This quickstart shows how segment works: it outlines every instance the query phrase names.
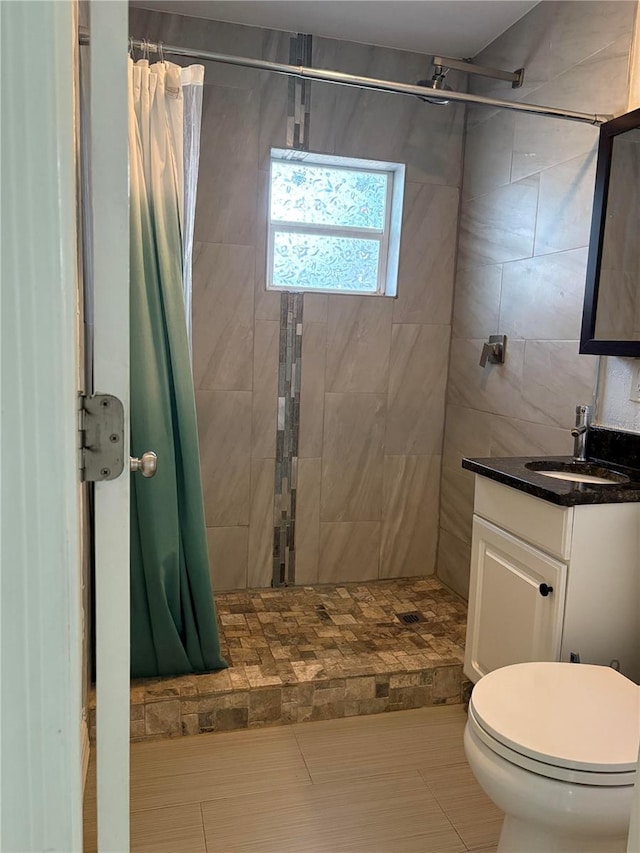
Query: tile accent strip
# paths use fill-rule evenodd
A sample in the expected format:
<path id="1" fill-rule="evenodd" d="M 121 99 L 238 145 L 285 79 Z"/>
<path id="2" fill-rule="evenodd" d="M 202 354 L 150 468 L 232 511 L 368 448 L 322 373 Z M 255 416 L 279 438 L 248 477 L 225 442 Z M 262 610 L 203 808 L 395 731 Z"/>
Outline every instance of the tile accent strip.
<path id="1" fill-rule="evenodd" d="M 274 514 L 273 587 L 284 586 L 295 582 L 295 526 L 299 428 L 300 384 L 301 370 L 303 294 L 283 292 L 281 298 L 278 391 L 278 409 L 276 451 Z"/>
<path id="2" fill-rule="evenodd" d="M 280 587 L 295 583 L 295 529 L 299 426 L 300 383 L 301 369 L 303 294 L 283 292 L 281 296 L 278 389 L 278 409 L 275 471 L 273 563 L 272 587 Z M 308 151 L 309 141 L 311 81 L 290 78 L 288 92 L 287 147 Z M 290 64 L 311 66 L 312 58 L 312 36 L 303 34 L 298 34 L 290 39 Z"/>
<path id="3" fill-rule="evenodd" d="M 311 99 L 311 81 L 290 77 L 288 87 L 287 147 L 304 150 L 309 150 L 310 103 Z M 299 34 L 290 39 L 290 51 L 289 62 L 293 65 L 310 67 L 312 63 L 312 35 Z"/>

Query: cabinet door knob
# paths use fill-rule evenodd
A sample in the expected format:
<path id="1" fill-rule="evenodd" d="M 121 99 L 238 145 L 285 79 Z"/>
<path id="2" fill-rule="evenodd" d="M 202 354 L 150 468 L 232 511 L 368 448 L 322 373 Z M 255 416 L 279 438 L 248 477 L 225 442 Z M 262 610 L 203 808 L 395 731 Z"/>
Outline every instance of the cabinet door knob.
<path id="1" fill-rule="evenodd" d="M 553 587 L 548 585 L 545 583 L 541 583 L 539 586 L 539 590 L 540 594 L 544 597 L 548 596 L 549 594 L 553 592 Z"/>

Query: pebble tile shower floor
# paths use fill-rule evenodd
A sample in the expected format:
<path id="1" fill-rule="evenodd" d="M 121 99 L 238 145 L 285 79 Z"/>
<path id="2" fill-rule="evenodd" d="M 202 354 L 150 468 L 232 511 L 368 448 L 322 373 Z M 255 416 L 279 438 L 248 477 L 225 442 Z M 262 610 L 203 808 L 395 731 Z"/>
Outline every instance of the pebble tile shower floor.
<path id="1" fill-rule="evenodd" d="M 425 577 L 337 585 L 236 591 L 216 594 L 221 644 L 230 668 L 212 674 L 132 681 L 131 691 L 131 738 L 135 741 L 219 731 L 322 720 L 466 701 L 470 686 L 462 674 L 467 604 L 433 576 Z M 400 614 L 418 612 L 422 620 L 404 624 Z M 95 708 L 91 708 L 92 735 L 95 733 Z"/>

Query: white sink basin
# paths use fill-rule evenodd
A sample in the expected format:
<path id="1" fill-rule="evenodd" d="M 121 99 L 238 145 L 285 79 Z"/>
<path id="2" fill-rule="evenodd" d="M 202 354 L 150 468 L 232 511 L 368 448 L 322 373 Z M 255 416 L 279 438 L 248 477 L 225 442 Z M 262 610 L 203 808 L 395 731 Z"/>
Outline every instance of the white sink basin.
<path id="1" fill-rule="evenodd" d="M 630 478 L 625 474 L 610 469 L 603 465 L 589 461 L 581 462 L 567 462 L 548 460 L 533 460 L 525 464 L 526 468 L 543 476 L 565 481 L 576 483 L 595 485 L 612 485 L 629 482 Z"/>
<path id="2" fill-rule="evenodd" d="M 535 472 L 548 477 L 562 480 L 566 480 L 580 483 L 601 484 L 611 484 L 615 482 L 614 480 L 607 478 L 586 474 L 581 474 L 564 471 L 550 471 L 540 470 Z"/>

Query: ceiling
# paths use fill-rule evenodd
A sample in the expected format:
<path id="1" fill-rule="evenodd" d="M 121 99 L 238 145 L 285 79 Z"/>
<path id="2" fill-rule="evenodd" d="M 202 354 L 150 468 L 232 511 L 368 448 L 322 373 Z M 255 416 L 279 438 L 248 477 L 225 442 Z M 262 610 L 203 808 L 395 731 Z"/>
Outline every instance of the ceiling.
<path id="1" fill-rule="evenodd" d="M 464 58 L 473 57 L 537 4 L 536 0 L 132 0 L 132 5 L 185 15 L 316 35 L 431 54 L 436 53 Z"/>

